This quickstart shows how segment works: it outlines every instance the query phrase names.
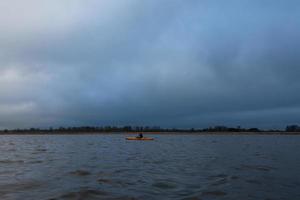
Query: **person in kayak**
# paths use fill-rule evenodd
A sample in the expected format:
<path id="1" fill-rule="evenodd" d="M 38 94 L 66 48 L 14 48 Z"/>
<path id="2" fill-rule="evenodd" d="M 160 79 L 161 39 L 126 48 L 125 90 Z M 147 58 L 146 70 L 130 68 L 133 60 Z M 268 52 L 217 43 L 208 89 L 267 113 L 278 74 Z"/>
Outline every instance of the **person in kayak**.
<path id="1" fill-rule="evenodd" d="M 140 135 L 136 137 L 139 138 L 141 138 L 139 139 L 143 138 L 143 134 L 141 133 L 138 134 Z"/>

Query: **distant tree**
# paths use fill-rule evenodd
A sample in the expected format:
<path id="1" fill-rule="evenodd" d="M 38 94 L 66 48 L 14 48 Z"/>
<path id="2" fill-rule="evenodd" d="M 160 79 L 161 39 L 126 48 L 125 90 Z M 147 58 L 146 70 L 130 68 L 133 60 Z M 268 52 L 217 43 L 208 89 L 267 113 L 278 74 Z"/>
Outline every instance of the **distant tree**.
<path id="1" fill-rule="evenodd" d="M 300 131 L 300 127 L 297 125 L 290 125 L 286 127 L 286 131 L 289 132 L 295 132 Z"/>
<path id="2" fill-rule="evenodd" d="M 123 131 L 129 132 L 132 131 L 132 127 L 130 126 L 124 126 L 123 129 Z"/>
<path id="3" fill-rule="evenodd" d="M 261 131 L 257 128 L 251 128 L 247 130 L 250 132 L 259 132 Z"/>

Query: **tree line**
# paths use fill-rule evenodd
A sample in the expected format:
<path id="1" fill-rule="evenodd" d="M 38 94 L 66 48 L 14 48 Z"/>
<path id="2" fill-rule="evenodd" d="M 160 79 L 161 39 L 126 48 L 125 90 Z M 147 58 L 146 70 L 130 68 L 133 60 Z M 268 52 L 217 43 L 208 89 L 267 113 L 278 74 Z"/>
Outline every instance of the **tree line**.
<path id="1" fill-rule="evenodd" d="M 15 129 L 8 129 L 0 130 L 0 132 L 5 133 L 63 133 L 96 133 L 127 132 L 155 132 L 153 133 L 160 132 L 300 132 L 300 126 L 296 125 L 288 125 L 285 130 L 271 129 L 266 130 L 257 128 L 243 128 L 239 126 L 235 127 L 217 126 L 200 129 L 198 128 L 162 128 L 158 126 L 152 126 L 154 127 L 146 126 L 124 126 L 120 127 L 114 126 L 88 126 L 74 127 L 42 128 Z"/>

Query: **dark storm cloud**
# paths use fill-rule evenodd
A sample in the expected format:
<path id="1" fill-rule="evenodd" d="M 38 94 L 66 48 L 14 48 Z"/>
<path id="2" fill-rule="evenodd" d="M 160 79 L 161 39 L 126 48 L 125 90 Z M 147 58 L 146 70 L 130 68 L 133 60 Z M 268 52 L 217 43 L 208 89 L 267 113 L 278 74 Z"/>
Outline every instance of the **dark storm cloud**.
<path id="1" fill-rule="evenodd" d="M 126 0 L 121 2 L 117 1 L 76 1 L 69 3 L 58 1 L 45 2 L 32 0 L 25 3 L 1 2 L 0 27 L 2 33 L 0 39 L 0 127 L 14 127 L 75 125 L 156 125 L 178 127 L 203 127 L 217 124 L 268 127 L 282 127 L 286 124 L 300 122 L 300 96 L 298 92 L 300 88 L 300 38 L 299 3 L 295 1 L 214 1 L 177 0 L 153 1 Z"/>

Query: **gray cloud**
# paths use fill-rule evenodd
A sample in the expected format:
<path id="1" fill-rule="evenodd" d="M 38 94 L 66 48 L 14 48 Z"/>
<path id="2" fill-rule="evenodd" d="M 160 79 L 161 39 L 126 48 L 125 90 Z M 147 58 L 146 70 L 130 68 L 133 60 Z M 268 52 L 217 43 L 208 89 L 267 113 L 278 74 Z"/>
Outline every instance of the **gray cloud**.
<path id="1" fill-rule="evenodd" d="M 65 126 L 96 125 L 110 124 L 115 125 L 157 125 L 173 127 L 204 127 L 219 124 L 229 125 L 256 126 L 266 128 L 280 128 L 289 123 L 299 123 L 300 97 L 298 93 L 300 86 L 300 57 L 300 20 L 299 3 L 295 1 L 245 1 L 209 1 L 181 0 L 149 1 L 127 0 L 120 2 L 108 0 L 96 1 L 92 0 L 67 2 L 57 1 L 50 2 L 31 0 L 26 2 L 2 1 L 0 8 L 0 128 Z"/>

